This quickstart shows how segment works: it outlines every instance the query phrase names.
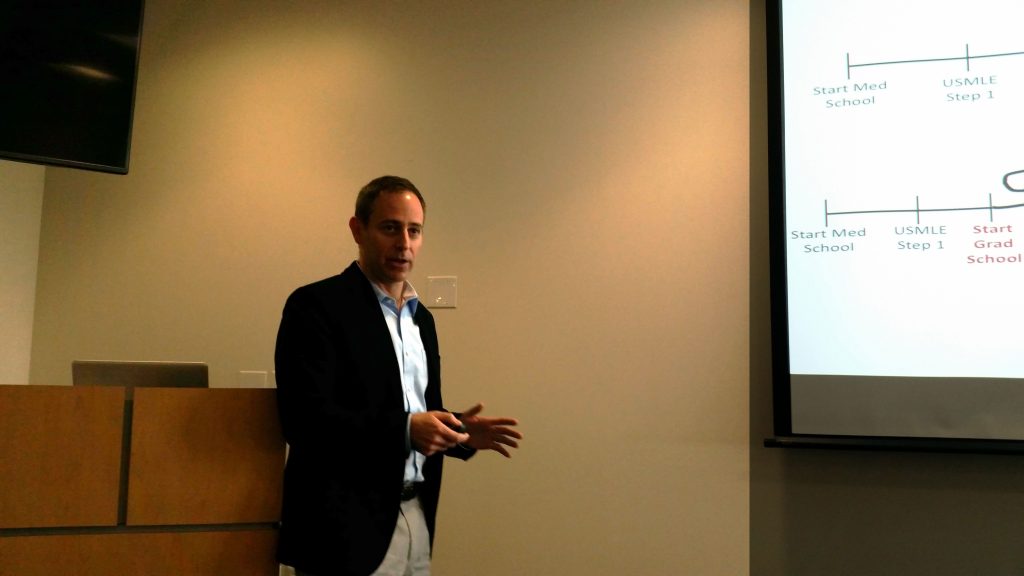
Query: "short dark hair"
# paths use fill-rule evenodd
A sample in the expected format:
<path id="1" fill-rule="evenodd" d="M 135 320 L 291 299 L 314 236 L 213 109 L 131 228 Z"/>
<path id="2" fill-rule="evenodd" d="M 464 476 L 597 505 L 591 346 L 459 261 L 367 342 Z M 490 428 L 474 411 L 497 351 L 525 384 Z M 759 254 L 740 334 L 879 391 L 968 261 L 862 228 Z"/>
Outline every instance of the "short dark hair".
<path id="1" fill-rule="evenodd" d="M 369 223 L 375 201 L 383 193 L 397 193 L 407 191 L 413 193 L 418 198 L 425 215 L 426 209 L 425 201 L 421 193 L 412 182 L 407 179 L 396 176 L 381 176 L 371 181 L 360 190 L 357 197 L 355 207 L 355 217 L 364 224 Z"/>

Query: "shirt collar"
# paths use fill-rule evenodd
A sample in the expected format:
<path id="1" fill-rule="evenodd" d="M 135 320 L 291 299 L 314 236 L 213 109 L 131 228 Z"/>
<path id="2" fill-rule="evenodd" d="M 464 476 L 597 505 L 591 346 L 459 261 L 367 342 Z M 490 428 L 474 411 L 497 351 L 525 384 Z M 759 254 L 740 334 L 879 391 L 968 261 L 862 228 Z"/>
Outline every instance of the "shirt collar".
<path id="1" fill-rule="evenodd" d="M 416 314 L 419 302 L 418 295 L 413 286 L 407 280 L 403 287 L 402 297 L 405 303 L 409 308 L 412 315 Z M 367 278 L 376 295 L 379 302 L 398 313 L 397 304 L 394 298 L 375 283 L 371 281 Z"/>

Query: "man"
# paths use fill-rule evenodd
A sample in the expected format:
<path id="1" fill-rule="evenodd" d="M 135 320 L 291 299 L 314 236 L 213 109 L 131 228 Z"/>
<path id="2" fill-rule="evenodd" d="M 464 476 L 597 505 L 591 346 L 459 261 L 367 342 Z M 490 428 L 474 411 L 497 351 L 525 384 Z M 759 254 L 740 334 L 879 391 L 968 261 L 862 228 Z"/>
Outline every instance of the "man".
<path id="1" fill-rule="evenodd" d="M 438 344 L 434 320 L 407 280 L 423 239 L 425 201 L 415 186 L 404 178 L 385 176 L 372 181 L 360 190 L 349 226 L 359 250 L 359 259 L 340 274 L 297 289 L 286 302 L 278 335 L 275 357 L 280 420 L 290 451 L 286 468 L 278 560 L 300 573 L 313 576 L 427 575 L 444 455 L 467 459 L 480 449 L 495 450 L 508 458 L 521 437 L 512 418 L 484 418 L 479 404 L 460 414 L 448 413 L 442 403 Z"/>

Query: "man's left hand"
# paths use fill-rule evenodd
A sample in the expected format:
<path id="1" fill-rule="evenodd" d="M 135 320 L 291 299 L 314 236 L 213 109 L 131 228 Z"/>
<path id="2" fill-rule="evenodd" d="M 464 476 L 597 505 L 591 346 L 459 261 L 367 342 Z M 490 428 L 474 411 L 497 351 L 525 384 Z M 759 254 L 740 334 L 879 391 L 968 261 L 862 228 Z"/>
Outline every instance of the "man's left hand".
<path id="1" fill-rule="evenodd" d="M 512 457 L 507 447 L 518 448 L 518 441 L 523 438 L 522 434 L 510 426 L 518 426 L 518 419 L 503 417 L 487 417 L 479 416 L 484 407 L 482 403 L 478 403 L 459 415 L 459 419 L 465 427 L 465 431 L 469 434 L 469 440 L 465 444 L 477 450 L 493 450 L 508 458 Z"/>

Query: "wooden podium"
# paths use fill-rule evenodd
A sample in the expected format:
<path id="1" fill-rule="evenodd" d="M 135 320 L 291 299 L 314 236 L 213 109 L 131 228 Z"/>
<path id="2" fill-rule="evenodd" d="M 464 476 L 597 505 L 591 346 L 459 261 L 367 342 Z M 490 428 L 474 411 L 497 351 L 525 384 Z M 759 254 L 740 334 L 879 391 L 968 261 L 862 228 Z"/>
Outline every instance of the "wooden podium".
<path id="1" fill-rule="evenodd" d="M 99 386 L 0 386 L 0 572 L 24 576 L 136 574 L 150 576 L 226 576 L 277 575 L 278 567 L 274 558 L 285 452 L 276 410 L 274 389 L 135 388 L 133 402 L 126 403 L 126 388 Z"/>

